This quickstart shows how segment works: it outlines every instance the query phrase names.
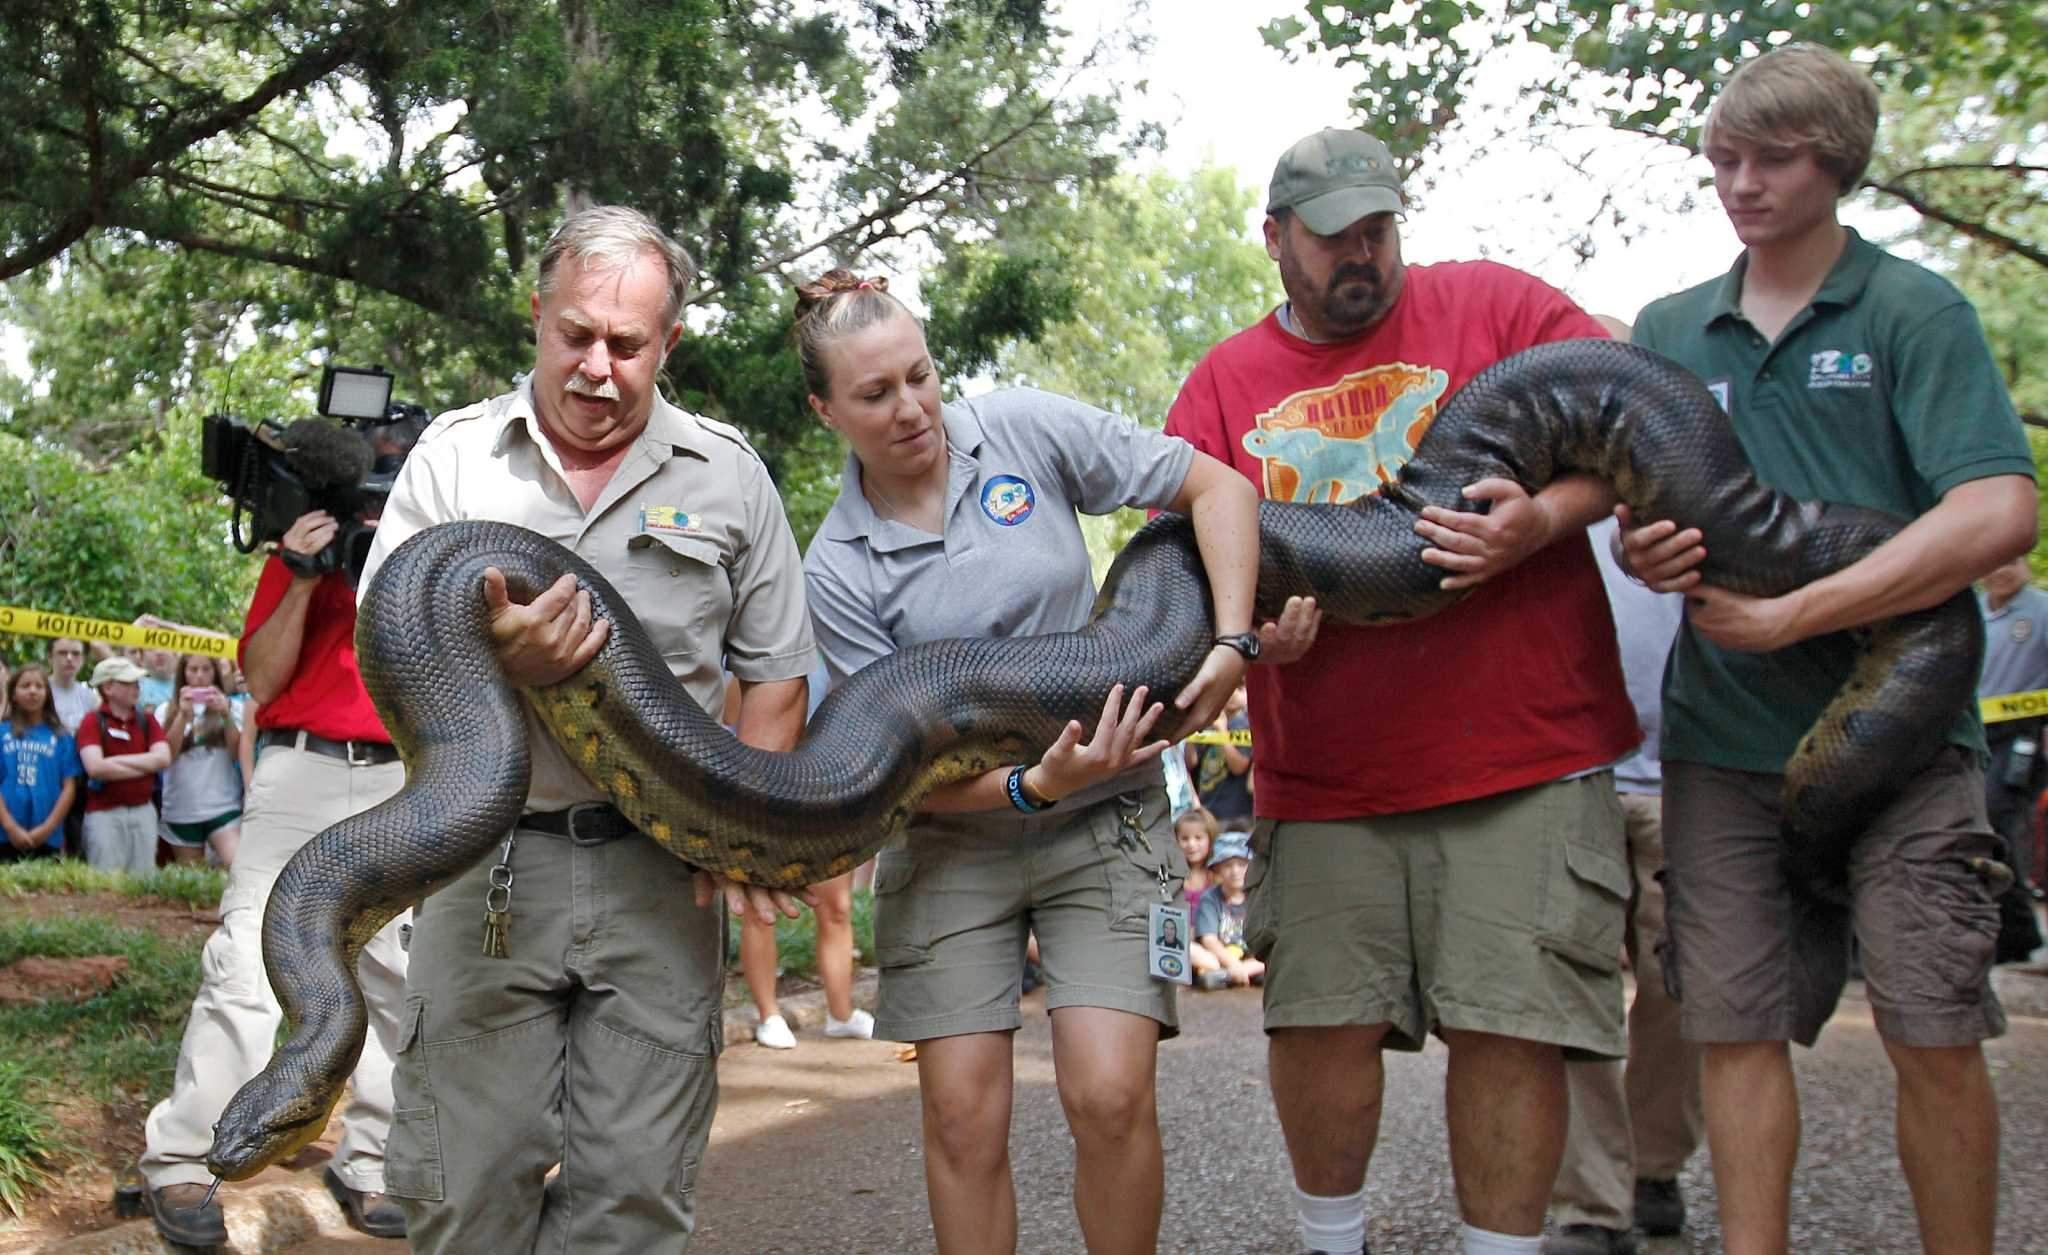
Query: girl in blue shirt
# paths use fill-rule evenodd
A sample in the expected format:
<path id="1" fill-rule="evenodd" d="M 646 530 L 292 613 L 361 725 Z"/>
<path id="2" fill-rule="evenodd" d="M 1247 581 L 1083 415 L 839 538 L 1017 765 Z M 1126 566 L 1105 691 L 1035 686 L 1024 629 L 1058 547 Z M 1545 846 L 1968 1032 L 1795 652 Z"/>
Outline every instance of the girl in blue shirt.
<path id="1" fill-rule="evenodd" d="M 0 826 L 7 840 L 0 844 L 0 861 L 57 856 L 61 851 L 63 822 L 76 798 L 82 768 L 73 737 L 63 728 L 50 701 L 48 672 L 42 665 L 30 662 L 13 675 L 7 685 L 8 719 L 0 728 Z"/>

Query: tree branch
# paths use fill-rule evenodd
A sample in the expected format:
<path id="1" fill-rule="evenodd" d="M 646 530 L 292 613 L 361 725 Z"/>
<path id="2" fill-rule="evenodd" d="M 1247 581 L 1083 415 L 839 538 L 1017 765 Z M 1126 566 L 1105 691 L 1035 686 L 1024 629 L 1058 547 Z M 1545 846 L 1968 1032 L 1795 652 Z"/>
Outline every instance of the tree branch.
<path id="1" fill-rule="evenodd" d="M 2018 238 L 1999 231 L 1982 222 L 1965 219 L 1941 209 L 1898 183 L 1865 179 L 1863 186 L 1898 199 L 1923 216 L 1942 223 L 1963 234 L 2000 250 L 2012 253 L 2044 268 L 2048 268 L 2048 251 Z"/>
<path id="2" fill-rule="evenodd" d="M 12 278 L 58 255 L 96 226 L 107 223 L 115 201 L 178 154 L 202 140 L 230 130 L 256 116 L 273 101 L 312 85 L 346 63 L 356 53 L 364 37 L 361 25 L 346 26 L 333 42 L 304 52 L 274 72 L 245 97 L 165 127 L 122 166 L 104 172 L 95 166 L 86 203 L 58 219 L 54 226 L 17 251 L 0 257 L 0 279 Z"/>

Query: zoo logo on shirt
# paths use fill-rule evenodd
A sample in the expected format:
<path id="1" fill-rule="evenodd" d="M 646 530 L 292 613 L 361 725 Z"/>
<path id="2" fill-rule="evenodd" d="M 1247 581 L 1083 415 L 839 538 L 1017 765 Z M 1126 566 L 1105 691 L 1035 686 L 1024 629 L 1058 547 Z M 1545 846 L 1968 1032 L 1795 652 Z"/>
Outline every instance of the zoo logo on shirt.
<path id="1" fill-rule="evenodd" d="M 1826 388 L 1870 389 L 1873 385 L 1874 362 L 1871 354 L 1864 352 L 1855 353 L 1838 350 L 1825 350 L 1811 354 L 1808 385 L 1809 389 Z"/>
<path id="2" fill-rule="evenodd" d="M 1035 496 L 1028 482 L 1014 475 L 1003 474 L 992 477 L 985 484 L 980 496 L 981 507 L 989 519 L 1002 526 L 1014 527 L 1026 521 L 1035 508 Z"/>

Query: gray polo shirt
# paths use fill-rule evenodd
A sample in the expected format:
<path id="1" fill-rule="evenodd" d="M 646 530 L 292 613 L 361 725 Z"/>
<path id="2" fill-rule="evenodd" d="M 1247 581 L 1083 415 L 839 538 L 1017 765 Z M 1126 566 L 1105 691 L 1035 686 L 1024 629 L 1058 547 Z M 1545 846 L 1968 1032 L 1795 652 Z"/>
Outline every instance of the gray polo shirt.
<path id="1" fill-rule="evenodd" d="M 796 547 L 778 494 L 763 464 L 738 430 L 655 399 L 648 422 L 589 512 L 579 504 L 533 411 L 530 377 L 515 392 L 439 416 L 408 457 L 381 518 L 360 585 L 367 591 L 387 555 L 413 533 L 436 523 L 487 518 L 528 527 L 570 548 L 597 568 L 625 599 L 690 695 L 714 716 L 722 704 L 725 671 L 755 683 L 803 677 L 812 665 L 813 645 L 803 602 Z M 605 797 L 572 764 L 528 707 L 533 766 L 527 810 L 553 810 Z"/>
<path id="2" fill-rule="evenodd" d="M 840 493 L 804 557 L 808 596 L 817 638 L 834 683 L 908 644 L 959 637 L 1004 637 L 1071 631 L 1086 624 L 1095 594 L 1089 558 L 1075 512 L 1102 514 L 1123 506 L 1161 508 L 1177 494 L 1194 457 L 1192 445 L 1083 403 L 1031 389 L 1011 389 L 945 405 L 943 415 L 949 453 L 943 536 L 876 516 L 860 488 L 861 464 L 849 456 Z M 1072 800 L 1075 805 L 1158 780 L 1158 766 L 1149 762 Z"/>
<path id="3" fill-rule="evenodd" d="M 1986 653 L 1978 692 L 1980 697 L 1998 696 L 2048 688 L 2048 592 L 2026 584 L 2000 610 L 1990 610 L 1979 593 L 1986 620 Z"/>

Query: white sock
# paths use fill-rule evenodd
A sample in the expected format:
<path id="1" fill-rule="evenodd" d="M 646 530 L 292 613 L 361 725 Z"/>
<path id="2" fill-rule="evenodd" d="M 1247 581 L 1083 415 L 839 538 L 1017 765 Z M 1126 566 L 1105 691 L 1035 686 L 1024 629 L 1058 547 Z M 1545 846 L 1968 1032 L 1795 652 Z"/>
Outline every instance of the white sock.
<path id="1" fill-rule="evenodd" d="M 1308 1194 L 1296 1186 L 1294 1194 L 1302 1240 L 1309 1250 L 1335 1255 L 1360 1255 L 1365 1244 L 1366 1224 L 1363 1187 L 1349 1195 L 1329 1197 Z"/>
<path id="2" fill-rule="evenodd" d="M 1480 1229 L 1468 1224 L 1461 1224 L 1464 1255 L 1538 1255 L 1542 1248 L 1542 1236 L 1521 1236 L 1504 1234 Z"/>

